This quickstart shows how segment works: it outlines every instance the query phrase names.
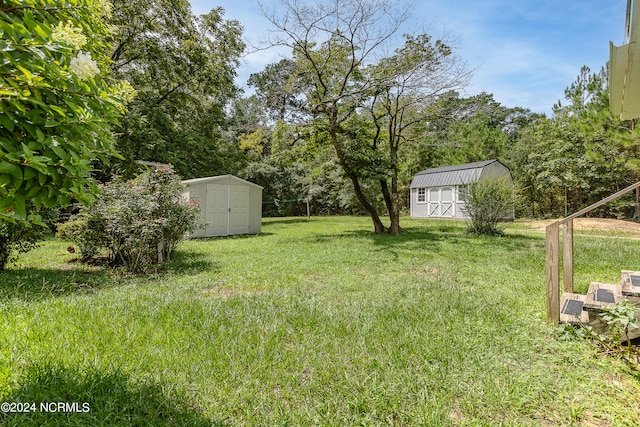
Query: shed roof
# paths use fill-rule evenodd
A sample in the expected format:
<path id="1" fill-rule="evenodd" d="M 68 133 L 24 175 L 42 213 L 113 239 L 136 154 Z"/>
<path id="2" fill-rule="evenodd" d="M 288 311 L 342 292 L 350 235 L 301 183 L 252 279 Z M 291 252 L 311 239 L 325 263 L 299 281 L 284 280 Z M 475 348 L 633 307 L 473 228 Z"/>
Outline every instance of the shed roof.
<path id="1" fill-rule="evenodd" d="M 496 160 L 483 161 L 458 165 L 440 167 L 426 170 L 416 174 L 411 183 L 410 188 L 414 188 L 435 187 L 451 185 L 463 185 L 475 182 L 479 179 L 483 169 L 494 162 L 500 163 Z"/>
<path id="2" fill-rule="evenodd" d="M 232 175 L 226 174 L 228 175 L 223 175 L 217 176 L 207 177 L 191 179 L 182 181 L 182 184 L 187 185 L 203 183 L 209 183 L 209 182 L 213 183 L 216 181 L 226 180 L 230 179 L 239 183 L 248 185 L 263 189 L 263 187 L 259 185 Z"/>

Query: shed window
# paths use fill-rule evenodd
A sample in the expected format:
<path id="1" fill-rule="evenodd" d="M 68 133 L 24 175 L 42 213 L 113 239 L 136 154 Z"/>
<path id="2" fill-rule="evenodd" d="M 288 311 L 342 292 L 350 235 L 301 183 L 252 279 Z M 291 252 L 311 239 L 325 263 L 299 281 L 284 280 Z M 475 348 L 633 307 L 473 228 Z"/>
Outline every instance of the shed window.
<path id="1" fill-rule="evenodd" d="M 417 203 L 425 203 L 427 202 L 426 193 L 426 188 L 419 188 L 417 191 Z"/>
<path id="2" fill-rule="evenodd" d="M 441 201 L 444 202 L 452 202 L 453 200 L 453 189 L 450 187 L 443 187 L 441 191 Z"/>

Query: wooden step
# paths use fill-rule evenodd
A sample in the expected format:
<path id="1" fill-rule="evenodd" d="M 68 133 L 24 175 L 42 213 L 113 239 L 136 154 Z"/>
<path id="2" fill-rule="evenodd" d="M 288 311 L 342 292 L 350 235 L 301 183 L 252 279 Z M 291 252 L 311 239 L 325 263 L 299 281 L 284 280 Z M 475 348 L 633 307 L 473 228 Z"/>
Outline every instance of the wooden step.
<path id="1" fill-rule="evenodd" d="M 574 324 L 588 324 L 589 320 L 589 313 L 583 309 L 584 303 L 586 299 L 586 295 L 565 292 L 562 295 L 560 303 L 560 322 Z"/>
<path id="2" fill-rule="evenodd" d="M 609 284 L 597 282 L 591 282 L 584 304 L 584 310 L 591 311 L 600 311 L 604 308 L 614 307 L 618 303 L 623 300 L 622 289 L 622 285 Z"/>
<path id="3" fill-rule="evenodd" d="M 622 281 L 622 291 L 623 295 L 627 296 L 636 297 L 640 297 L 640 272 L 636 271 L 626 270 L 621 271 Z"/>

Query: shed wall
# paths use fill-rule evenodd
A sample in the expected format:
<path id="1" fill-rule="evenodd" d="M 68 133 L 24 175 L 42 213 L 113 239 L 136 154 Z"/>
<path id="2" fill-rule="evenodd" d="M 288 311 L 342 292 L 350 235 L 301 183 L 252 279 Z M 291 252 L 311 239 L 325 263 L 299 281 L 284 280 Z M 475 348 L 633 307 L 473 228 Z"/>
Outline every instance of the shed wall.
<path id="1" fill-rule="evenodd" d="M 200 215 L 198 219 L 199 227 L 189 237 L 194 238 L 220 236 L 239 234 L 257 234 L 261 232 L 262 212 L 262 187 L 233 176 L 223 176 L 185 181 L 185 189 L 184 196 L 187 200 L 199 202 L 200 208 Z M 224 211 L 229 217 L 220 218 Z"/>
<path id="2" fill-rule="evenodd" d="M 452 203 L 453 203 L 453 215 L 443 215 L 440 213 L 434 215 L 430 213 L 430 200 L 428 199 L 426 203 L 418 203 L 418 188 L 412 188 L 410 194 L 410 216 L 413 218 L 443 218 L 462 219 L 466 219 L 466 217 L 463 210 L 465 205 L 464 201 L 459 198 L 460 186 L 446 186 L 444 187 L 427 187 L 427 195 L 430 190 L 440 190 L 444 188 L 452 188 L 454 195 Z"/>
<path id="3" fill-rule="evenodd" d="M 476 182 L 481 179 L 499 176 L 506 176 L 513 185 L 511 174 L 509 169 L 498 161 L 491 161 L 481 165 L 483 167 L 465 169 L 447 170 L 435 173 L 422 173 L 415 176 L 411 184 L 410 197 L 410 214 L 412 218 L 443 218 L 468 219 L 464 211 L 465 203 L 460 197 L 460 190 L 464 185 Z M 442 189 L 448 187 L 453 188 L 455 195 L 455 201 L 453 209 L 453 215 L 443 215 L 435 209 L 435 205 L 430 205 L 429 200 L 425 203 L 418 203 L 418 192 L 419 188 L 426 188 L 427 194 L 434 189 Z M 504 219 L 512 221 L 515 217 L 514 211 Z"/>

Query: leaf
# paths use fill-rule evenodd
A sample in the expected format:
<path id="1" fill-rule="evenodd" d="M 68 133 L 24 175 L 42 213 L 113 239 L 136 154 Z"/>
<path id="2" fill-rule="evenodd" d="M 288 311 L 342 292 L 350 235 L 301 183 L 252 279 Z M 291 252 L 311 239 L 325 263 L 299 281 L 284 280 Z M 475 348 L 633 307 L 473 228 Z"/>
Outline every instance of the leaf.
<path id="1" fill-rule="evenodd" d="M 52 146 L 51 149 L 58 157 L 60 159 L 64 161 L 65 162 L 69 162 L 70 158 L 69 154 L 63 149 L 59 146 Z"/>
<path id="2" fill-rule="evenodd" d="M 38 171 L 38 182 L 40 186 L 42 186 L 46 183 L 48 179 L 48 175 L 39 170 Z"/>
<path id="3" fill-rule="evenodd" d="M 4 127 L 11 132 L 15 129 L 15 125 L 14 121 L 6 116 L 7 115 L 2 114 L 1 116 L 0 114 L 0 124 Z"/>
<path id="4" fill-rule="evenodd" d="M 33 76 L 31 72 L 25 68 L 19 65 L 15 66 L 26 76 L 28 80 L 33 80 Z"/>
<path id="5" fill-rule="evenodd" d="M 69 196 L 64 195 L 60 195 L 58 198 L 58 201 L 61 206 L 64 207 L 68 206 L 71 202 L 71 200 Z"/>
<path id="6" fill-rule="evenodd" d="M 12 204 L 13 211 L 14 211 L 18 219 L 26 219 L 26 206 L 25 197 L 19 194 L 14 195 L 14 200 Z"/>
<path id="7" fill-rule="evenodd" d="M 18 96 L 18 92 L 14 90 L 12 91 L 11 91 L 4 89 L 0 89 L 0 96 Z"/>
<path id="8" fill-rule="evenodd" d="M 0 174 L 9 174 L 15 179 L 22 181 L 23 175 L 21 168 L 17 165 L 13 163 L 2 161 L 0 164 Z"/>
<path id="9" fill-rule="evenodd" d="M 43 188 L 37 185 L 33 185 L 28 191 L 25 197 L 29 200 L 34 198 L 42 192 Z"/>
<path id="10" fill-rule="evenodd" d="M 24 178 L 25 180 L 29 180 L 33 179 L 37 177 L 37 170 L 31 167 L 28 166 L 24 168 Z"/>
<path id="11" fill-rule="evenodd" d="M 3 187 L 11 183 L 12 182 L 12 178 L 11 175 L 5 174 L 0 174 L 0 187 Z"/>
<path id="12" fill-rule="evenodd" d="M 36 128 L 36 134 L 38 143 L 39 142 L 44 142 L 45 138 L 45 134 L 38 128 Z"/>

